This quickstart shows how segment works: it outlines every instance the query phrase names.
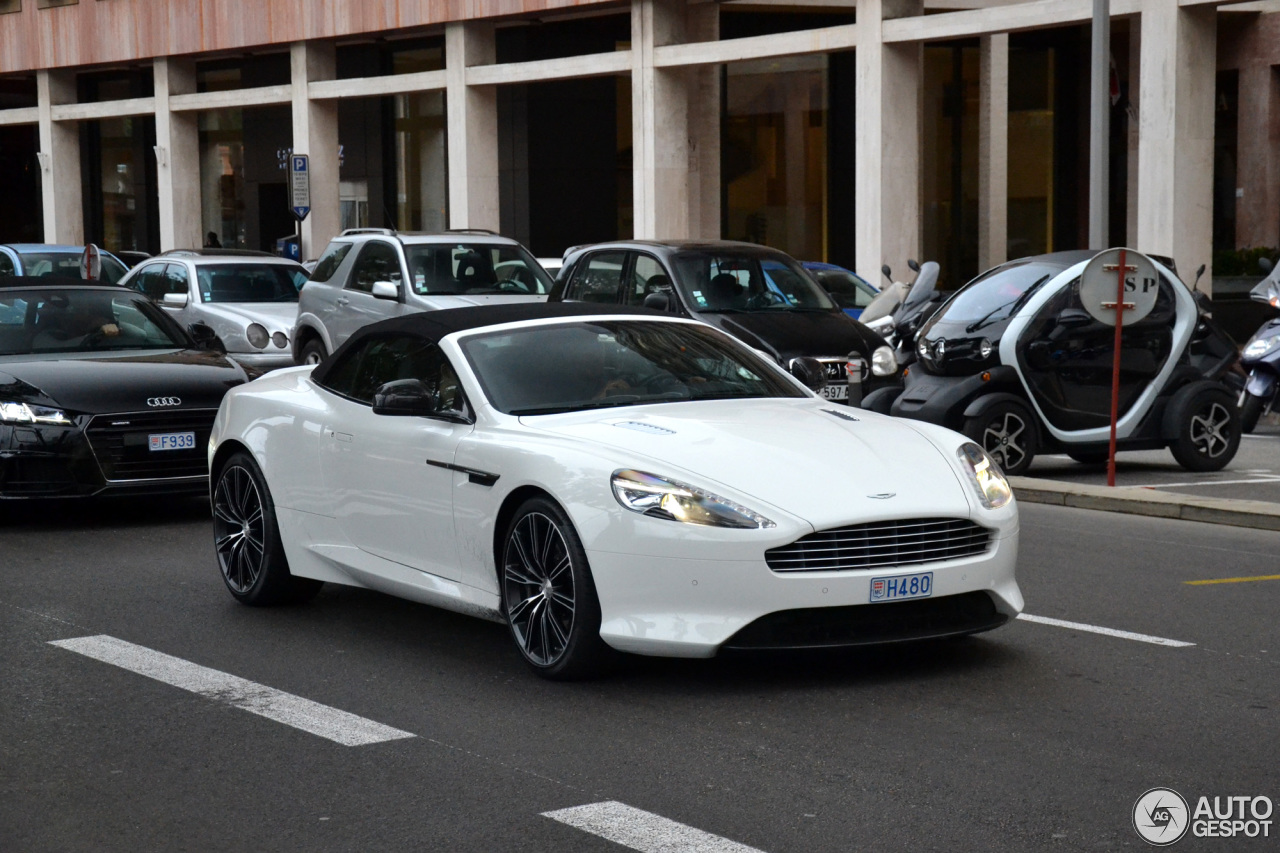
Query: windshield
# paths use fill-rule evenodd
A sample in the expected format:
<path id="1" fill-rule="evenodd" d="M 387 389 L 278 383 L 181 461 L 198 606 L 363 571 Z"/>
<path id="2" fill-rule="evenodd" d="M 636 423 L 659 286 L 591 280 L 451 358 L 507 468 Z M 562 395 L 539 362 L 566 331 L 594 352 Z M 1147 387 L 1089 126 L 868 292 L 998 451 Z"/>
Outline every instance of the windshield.
<path id="1" fill-rule="evenodd" d="M 520 246 L 473 244 L 460 243 L 456 244 L 409 244 L 404 247 L 410 278 L 414 292 L 420 295 L 501 293 L 519 295 L 546 295 L 551 291 L 552 280 L 529 253 Z"/>
<path id="2" fill-rule="evenodd" d="M 998 267 L 972 281 L 955 294 L 933 319 L 935 323 L 964 323 L 970 332 L 1008 318 L 1044 283 L 1063 270 L 1062 266 L 1042 263 L 1026 263 L 1013 266 Z"/>
<path id="3" fill-rule="evenodd" d="M 834 270 L 816 269 L 809 271 L 842 309 L 865 308 L 875 296 L 877 292 L 870 285 L 850 271 L 841 269 Z"/>
<path id="4" fill-rule="evenodd" d="M 462 339 L 461 346 L 491 403 L 500 411 L 514 415 L 546 414 L 662 402 L 770 397 L 804 397 L 803 393 L 752 352 L 710 329 L 684 322 L 597 321 L 532 327 L 509 332 L 480 334 Z"/>
<path id="5" fill-rule="evenodd" d="M 308 280 L 304 269 L 281 264 L 239 263 L 234 264 L 204 265 L 197 267 L 197 279 L 202 301 L 206 303 L 237 303 L 298 302 L 298 290 Z"/>
<path id="6" fill-rule="evenodd" d="M 687 251 L 674 255 L 678 287 L 683 295 L 685 304 L 697 312 L 722 313 L 796 311 L 838 311 L 832 300 L 802 268 L 787 256 L 767 251 L 736 251 L 726 252 Z"/>
<path id="7" fill-rule="evenodd" d="M 46 252 L 22 252 L 19 256 L 24 276 L 33 277 L 53 276 L 66 278 L 81 279 L 80 264 L 82 253 L 77 251 L 48 251 Z M 100 255 L 101 263 L 100 280 L 113 284 L 118 283 L 127 272 L 126 267 L 105 252 Z"/>
<path id="8" fill-rule="evenodd" d="M 143 295 L 118 293 L 99 289 L 60 288 L 60 289 L 0 290 L 0 355 L 23 355 L 37 353 L 82 351 L 92 352 L 137 349 L 163 349 L 186 348 L 189 344 L 176 324 Z"/>

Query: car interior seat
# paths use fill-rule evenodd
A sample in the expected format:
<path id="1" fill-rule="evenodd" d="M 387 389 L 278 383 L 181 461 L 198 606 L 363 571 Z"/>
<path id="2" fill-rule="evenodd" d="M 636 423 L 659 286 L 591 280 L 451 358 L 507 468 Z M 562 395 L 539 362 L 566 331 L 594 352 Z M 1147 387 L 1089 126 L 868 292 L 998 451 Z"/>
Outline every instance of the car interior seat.
<path id="1" fill-rule="evenodd" d="M 719 273 L 711 279 L 708 286 L 708 295 L 712 308 L 741 308 L 744 292 L 736 277 L 728 273 Z"/>

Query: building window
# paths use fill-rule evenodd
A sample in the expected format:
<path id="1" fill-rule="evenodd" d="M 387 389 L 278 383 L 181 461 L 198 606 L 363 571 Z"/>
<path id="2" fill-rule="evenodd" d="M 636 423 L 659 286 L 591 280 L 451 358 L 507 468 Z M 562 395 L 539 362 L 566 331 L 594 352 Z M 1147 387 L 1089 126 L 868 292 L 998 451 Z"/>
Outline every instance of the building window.
<path id="1" fill-rule="evenodd" d="M 0 0 L 0 14 L 16 13 L 21 11 L 22 5 L 20 0 Z"/>
<path id="2" fill-rule="evenodd" d="M 37 0 L 37 8 L 44 9 L 55 7 L 74 5 L 78 4 L 79 0 Z"/>

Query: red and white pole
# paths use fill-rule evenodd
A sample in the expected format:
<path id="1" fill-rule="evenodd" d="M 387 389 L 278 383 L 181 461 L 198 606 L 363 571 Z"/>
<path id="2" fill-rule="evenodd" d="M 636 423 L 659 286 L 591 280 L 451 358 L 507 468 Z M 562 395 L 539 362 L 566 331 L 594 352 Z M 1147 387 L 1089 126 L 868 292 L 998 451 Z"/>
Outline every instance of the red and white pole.
<path id="1" fill-rule="evenodd" d="M 1124 296 L 1125 277 L 1127 272 L 1126 253 L 1122 248 L 1117 266 L 1117 289 L 1115 305 L 1115 326 L 1109 446 L 1107 472 L 1107 483 L 1109 487 L 1115 487 L 1115 465 L 1118 412 L 1118 400 L 1120 381 L 1123 314 L 1126 307 Z"/>

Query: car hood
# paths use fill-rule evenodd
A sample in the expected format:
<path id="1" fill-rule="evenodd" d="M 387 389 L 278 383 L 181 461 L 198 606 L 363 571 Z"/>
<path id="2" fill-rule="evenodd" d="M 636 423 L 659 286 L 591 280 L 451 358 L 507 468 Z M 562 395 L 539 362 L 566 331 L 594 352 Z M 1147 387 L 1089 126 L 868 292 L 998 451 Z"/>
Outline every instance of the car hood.
<path id="1" fill-rule="evenodd" d="M 885 342 L 876 333 L 839 311 L 827 312 L 762 311 L 751 313 L 698 313 L 697 318 L 716 326 L 756 348 L 775 355 L 784 363 L 789 359 L 802 356 L 823 357 L 831 356 L 840 357 L 856 351 L 865 359 L 869 359 L 873 351 Z"/>
<path id="2" fill-rule="evenodd" d="M 511 294 L 496 293 L 494 294 L 440 294 L 414 297 L 414 302 L 435 310 L 462 307 L 518 303 L 545 302 L 547 295 Z"/>
<path id="3" fill-rule="evenodd" d="M 635 460 L 619 465 L 689 482 L 753 504 L 767 514 L 761 504 L 769 504 L 806 521 L 818 529 L 885 518 L 940 517 L 970 517 L 971 509 L 964 486 L 943 451 L 918 431 L 900 421 L 871 413 L 821 402 L 773 399 L 682 402 L 520 418 L 524 426 L 610 448 L 610 458 Z"/>
<path id="4" fill-rule="evenodd" d="M 105 413 L 149 411 L 148 398 L 175 397 L 181 399 L 180 408 L 217 408 L 227 390 L 246 381 L 247 377 L 242 369 L 219 354 L 193 350 L 168 350 L 128 354 L 84 353 L 53 354 L 0 359 L 0 394 L 20 395 L 23 402 L 41 402 L 77 413 Z"/>
<path id="5" fill-rule="evenodd" d="M 226 320 L 243 329 L 252 323 L 259 323 L 272 333 L 279 331 L 289 334 L 296 322 L 298 311 L 298 302 L 286 302 L 272 303 L 263 303 L 205 303 L 198 306 L 198 312 L 207 322 L 214 319 Z"/>

